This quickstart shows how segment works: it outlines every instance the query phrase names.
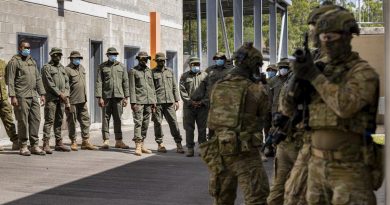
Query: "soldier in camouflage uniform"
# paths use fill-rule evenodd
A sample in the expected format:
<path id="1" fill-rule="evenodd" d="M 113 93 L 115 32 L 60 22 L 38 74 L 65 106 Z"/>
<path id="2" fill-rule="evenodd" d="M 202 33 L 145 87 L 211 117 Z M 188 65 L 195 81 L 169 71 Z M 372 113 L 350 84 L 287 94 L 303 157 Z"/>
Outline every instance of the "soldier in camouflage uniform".
<path id="1" fill-rule="evenodd" d="M 70 91 L 69 98 L 70 106 L 66 108 L 65 113 L 66 111 L 69 134 L 69 137 L 71 141 L 71 148 L 74 152 L 78 150 L 78 146 L 76 136 L 76 122 L 78 121 L 80 125 L 81 131 L 82 140 L 81 149 L 86 150 L 94 150 L 98 149 L 88 141 L 90 136 L 89 134 L 90 120 L 87 104 L 86 79 L 86 74 L 85 69 L 80 63 L 83 58 L 78 51 L 72 51 L 69 58 L 70 62 L 65 68 L 66 73 L 69 79 L 69 83 Z"/>
<path id="2" fill-rule="evenodd" d="M 189 63 L 190 70 L 182 74 L 180 81 L 180 91 L 181 97 L 183 101 L 183 125 L 186 132 L 186 145 L 188 149 L 186 156 L 189 157 L 194 157 L 194 147 L 195 145 L 194 140 L 195 122 L 198 130 L 198 143 L 200 144 L 206 141 L 206 132 L 207 122 L 208 108 L 206 100 L 207 96 L 207 91 L 206 87 L 202 87 L 202 81 L 206 79 L 207 74 L 200 69 L 200 62 L 199 58 L 195 57 L 191 57 Z M 197 94 L 204 93 L 200 96 L 194 96 L 193 93 L 197 90 Z"/>
<path id="3" fill-rule="evenodd" d="M 118 53 L 116 49 L 112 47 L 107 49 L 106 55 L 108 60 L 99 65 L 98 67 L 96 83 L 95 96 L 97 98 L 99 106 L 102 108 L 102 132 L 103 142 L 102 149 L 109 149 L 109 122 L 112 115 L 114 123 L 114 131 L 116 143 L 115 144 L 115 148 L 128 149 L 130 147 L 123 142 L 122 132 L 121 125 L 122 127 L 121 118 L 123 111 L 123 107 L 127 106 L 129 94 L 129 84 L 127 70 L 125 66 L 116 60 L 119 53 Z"/>
<path id="4" fill-rule="evenodd" d="M 142 51 L 138 53 L 136 59 L 138 60 L 139 64 L 129 71 L 129 77 L 130 97 L 131 109 L 133 110 L 134 126 L 134 135 L 133 140 L 136 145 L 135 155 L 140 156 L 142 153 L 151 154 L 151 150 L 147 149 L 144 144 L 144 139 L 146 138 L 149 125 L 150 117 L 153 111 L 156 107 L 156 97 L 155 90 L 152 73 L 151 69 L 147 66 L 147 62 L 152 58 L 145 52 Z"/>
<path id="5" fill-rule="evenodd" d="M 321 51 L 327 55 L 314 64 L 310 53 L 306 53 L 305 60 L 294 62 L 293 70 L 297 78 L 309 81 L 315 89 L 309 108 L 310 113 L 309 124 L 312 129 L 311 134 L 311 158 L 309 162 L 308 183 L 306 198 L 309 204 L 377 204 L 373 190 L 378 184 L 373 177 L 371 170 L 372 142 L 370 134 L 375 132 L 376 125 L 375 121 L 379 95 L 379 76 L 370 65 L 359 57 L 358 53 L 352 52 L 351 42 L 353 34 L 359 34 L 359 27 L 352 13 L 343 9 L 334 9 L 323 14 L 316 23 L 315 31 L 321 42 Z M 325 65 L 321 73 L 319 66 L 319 62 Z"/>
<path id="6" fill-rule="evenodd" d="M 271 104 L 271 111 L 272 115 L 278 111 L 279 101 L 279 94 L 282 87 L 287 80 L 290 72 L 290 63 L 288 59 L 287 58 L 283 58 L 277 65 L 277 69 L 279 70 L 279 75 L 275 76 L 271 81 L 269 84 L 270 88 L 270 93 L 272 101 Z"/>
<path id="7" fill-rule="evenodd" d="M 19 150 L 19 149 L 18 134 L 17 136 L 12 111 L 12 107 L 10 103 L 8 101 L 8 96 L 6 86 L 6 64 L 4 60 L 0 59 L 0 117 L 2 121 L 7 134 L 13 144 L 12 145 L 12 150 Z M 4 151 L 4 148 L 0 146 L 0 151 Z M 4 49 L 0 46 L 0 50 Z"/>
<path id="8" fill-rule="evenodd" d="M 8 62 L 7 69 L 8 93 L 11 98 L 11 103 L 14 107 L 15 117 L 18 122 L 17 125 L 20 148 L 20 154 L 24 156 L 30 156 L 31 154 L 45 155 L 45 152 L 39 148 L 38 144 L 39 140 L 38 136 L 40 121 L 40 105 L 37 96 L 37 92 L 41 97 L 41 105 L 45 104 L 45 96 L 46 92 L 42 83 L 42 80 L 35 61 L 30 54 L 30 43 L 22 39 L 19 44 L 18 54 L 13 56 L 11 60 Z M 30 140 L 31 149 L 31 153 L 27 147 L 27 140 Z M 27 133 L 29 133 L 29 137 L 28 139 Z"/>
<path id="9" fill-rule="evenodd" d="M 180 98 L 175 78 L 172 69 L 165 67 L 165 63 L 166 59 L 164 53 L 157 53 L 155 59 L 154 59 L 157 63 L 157 67 L 153 69 L 153 76 L 156 93 L 157 103 L 156 112 L 153 113 L 152 118 L 154 125 L 155 135 L 155 139 L 158 144 L 158 151 L 163 152 L 167 152 L 163 144 L 163 136 L 161 124 L 163 117 L 166 119 L 170 128 L 171 134 L 175 140 L 177 149 L 176 150 L 177 153 L 184 153 L 184 151 L 181 143 L 182 139 L 176 117 L 176 112 L 179 108 L 179 102 Z"/>
<path id="10" fill-rule="evenodd" d="M 55 150 L 60 151 L 69 152 L 70 148 L 64 145 L 62 141 L 61 130 L 62 122 L 65 109 L 65 106 L 69 107 L 69 79 L 65 71 L 64 66 L 60 62 L 62 55 L 62 50 L 54 47 L 51 50 L 49 54 L 51 58 L 50 62 L 44 65 L 41 71 L 42 75 L 43 84 L 47 93 L 46 94 L 46 101 L 44 111 L 44 116 L 45 120 L 43 130 L 43 150 L 48 154 L 52 154 L 52 151 L 49 145 L 51 131 L 52 126 L 54 130 L 56 144 L 55 145 Z"/>
<path id="11" fill-rule="evenodd" d="M 208 141 L 200 145 L 202 159 L 206 162 L 211 172 L 210 178 L 209 189 L 210 194 L 214 197 L 214 204 L 233 205 L 236 197 L 237 185 L 239 185 L 244 195 L 245 204 L 266 204 L 266 198 L 269 192 L 268 178 L 263 167 L 259 152 L 259 147 L 262 143 L 262 126 L 264 122 L 268 104 L 268 97 L 262 85 L 253 83 L 253 75 L 259 75 L 259 67 L 261 67 L 263 58 L 260 51 L 254 48 L 252 43 L 246 43 L 235 52 L 233 58 L 237 67 L 220 81 L 215 84 L 211 92 L 208 122 L 208 126 L 215 131 L 214 136 Z"/>

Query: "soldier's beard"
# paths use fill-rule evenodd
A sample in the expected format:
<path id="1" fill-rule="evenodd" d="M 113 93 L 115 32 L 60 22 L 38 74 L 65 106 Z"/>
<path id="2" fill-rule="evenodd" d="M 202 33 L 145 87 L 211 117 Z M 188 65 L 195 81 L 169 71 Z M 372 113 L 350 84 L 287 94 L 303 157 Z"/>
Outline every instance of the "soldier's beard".
<path id="1" fill-rule="evenodd" d="M 338 40 L 337 40 L 330 42 L 321 42 L 321 52 L 324 52 L 328 57 L 331 61 L 340 60 L 341 60 L 346 57 L 352 52 L 351 41 L 352 37 L 344 36 L 343 37 Z"/>

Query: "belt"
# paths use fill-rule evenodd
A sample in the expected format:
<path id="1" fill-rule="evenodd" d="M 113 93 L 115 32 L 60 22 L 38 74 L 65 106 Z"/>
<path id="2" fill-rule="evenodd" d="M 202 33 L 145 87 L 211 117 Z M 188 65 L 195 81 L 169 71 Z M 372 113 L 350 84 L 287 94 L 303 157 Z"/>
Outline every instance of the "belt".
<path id="1" fill-rule="evenodd" d="M 334 151 L 322 150 L 311 147 L 311 151 L 312 155 L 317 157 L 320 158 L 327 160 L 333 161 L 334 160 L 341 160 L 343 159 L 343 155 L 342 153 L 338 151 Z"/>

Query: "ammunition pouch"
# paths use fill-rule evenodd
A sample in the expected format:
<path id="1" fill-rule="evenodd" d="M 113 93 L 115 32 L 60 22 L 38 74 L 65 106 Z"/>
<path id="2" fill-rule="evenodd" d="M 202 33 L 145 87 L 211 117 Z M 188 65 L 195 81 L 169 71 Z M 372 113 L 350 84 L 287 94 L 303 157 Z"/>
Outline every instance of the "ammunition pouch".
<path id="1" fill-rule="evenodd" d="M 365 151 L 363 151 L 365 158 L 365 163 L 369 168 L 371 176 L 372 185 L 374 190 L 378 190 L 382 185 L 384 178 L 384 146 L 375 143 L 371 143 L 373 144 L 367 145 L 363 150 Z"/>
<path id="2" fill-rule="evenodd" d="M 199 148 L 202 160 L 206 163 L 211 173 L 213 173 L 217 174 L 223 171 L 224 169 L 219 149 L 219 142 L 218 138 L 214 136 L 215 137 L 213 137 L 207 141 L 199 145 Z"/>

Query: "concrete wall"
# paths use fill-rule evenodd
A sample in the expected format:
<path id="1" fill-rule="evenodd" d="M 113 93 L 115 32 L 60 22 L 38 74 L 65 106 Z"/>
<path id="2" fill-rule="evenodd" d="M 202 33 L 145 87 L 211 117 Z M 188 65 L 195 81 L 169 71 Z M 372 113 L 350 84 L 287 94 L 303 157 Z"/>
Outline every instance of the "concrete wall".
<path id="1" fill-rule="evenodd" d="M 177 52 L 179 77 L 182 72 L 183 52 L 182 41 L 183 43 L 182 28 L 182 0 L 163 1 L 147 0 L 140 1 L 116 0 L 79 0 L 65 1 L 63 13 L 58 9 L 59 3 L 55 0 L 2 0 L 0 3 L 0 45 L 4 48 L 1 53 L 1 58 L 7 61 L 16 53 L 17 45 L 17 33 L 27 33 L 37 35 L 48 36 L 48 48 L 55 47 L 63 48 L 64 56 L 61 62 L 65 65 L 69 63 L 67 58 L 72 50 L 79 50 L 84 57 L 82 63 L 87 71 L 87 79 L 90 79 L 89 66 L 89 55 L 90 40 L 103 41 L 103 54 L 108 47 L 116 47 L 120 53 L 119 57 L 119 61 L 123 61 L 124 46 L 135 46 L 144 51 L 150 52 L 149 44 L 150 38 L 149 11 L 156 11 L 161 13 L 161 52 L 168 50 Z M 131 111 L 129 107 L 124 110 L 123 120 L 126 125 L 132 123 Z M 95 92 L 88 87 L 88 100 L 92 100 L 90 93 Z M 0 129 L 0 136 L 6 136 L 2 126 Z M 102 60 L 106 60 L 105 54 Z"/>

